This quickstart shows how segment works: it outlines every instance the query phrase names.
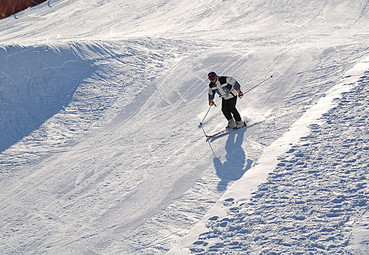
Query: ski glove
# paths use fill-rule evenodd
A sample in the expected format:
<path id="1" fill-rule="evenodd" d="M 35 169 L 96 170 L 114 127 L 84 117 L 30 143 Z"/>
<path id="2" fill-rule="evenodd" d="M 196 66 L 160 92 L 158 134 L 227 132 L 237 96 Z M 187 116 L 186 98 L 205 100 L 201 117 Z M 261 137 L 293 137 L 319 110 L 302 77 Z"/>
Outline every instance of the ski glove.
<path id="1" fill-rule="evenodd" d="M 215 104 L 214 105 L 214 101 L 215 100 L 211 99 L 209 101 L 209 106 L 214 106 Z"/>
<path id="2" fill-rule="evenodd" d="M 242 91 L 240 90 L 236 91 L 238 92 L 238 97 L 241 99 L 243 96 L 244 95 Z"/>

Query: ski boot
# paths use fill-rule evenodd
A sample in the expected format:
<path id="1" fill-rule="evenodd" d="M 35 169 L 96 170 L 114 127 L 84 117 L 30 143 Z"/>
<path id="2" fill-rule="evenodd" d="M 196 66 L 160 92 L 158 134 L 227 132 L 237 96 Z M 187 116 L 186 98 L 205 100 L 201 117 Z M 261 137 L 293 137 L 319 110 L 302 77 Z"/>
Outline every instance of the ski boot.
<path id="1" fill-rule="evenodd" d="M 236 124 L 234 119 L 233 118 L 229 120 L 228 119 L 228 124 L 226 128 L 227 129 L 231 129 L 236 127 Z"/>
<path id="2" fill-rule="evenodd" d="M 240 120 L 241 121 L 237 121 L 236 124 L 235 128 L 241 128 L 247 125 L 246 124 L 244 121 Z"/>

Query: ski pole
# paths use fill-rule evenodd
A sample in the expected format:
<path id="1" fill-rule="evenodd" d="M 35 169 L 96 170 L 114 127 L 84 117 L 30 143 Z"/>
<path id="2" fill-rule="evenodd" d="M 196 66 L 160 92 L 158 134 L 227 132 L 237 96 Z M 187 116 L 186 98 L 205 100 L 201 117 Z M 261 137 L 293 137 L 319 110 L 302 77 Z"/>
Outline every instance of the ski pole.
<path id="1" fill-rule="evenodd" d="M 265 82 L 273 77 L 274 76 L 271 76 L 267 78 L 256 85 L 245 92 L 243 93 L 245 94 L 249 92 L 255 88 L 259 86 Z"/>
<path id="2" fill-rule="evenodd" d="M 210 105 L 203 119 L 200 123 L 200 127 L 202 125 L 210 110 L 212 106 Z M 214 106 L 216 106 L 215 103 Z"/>

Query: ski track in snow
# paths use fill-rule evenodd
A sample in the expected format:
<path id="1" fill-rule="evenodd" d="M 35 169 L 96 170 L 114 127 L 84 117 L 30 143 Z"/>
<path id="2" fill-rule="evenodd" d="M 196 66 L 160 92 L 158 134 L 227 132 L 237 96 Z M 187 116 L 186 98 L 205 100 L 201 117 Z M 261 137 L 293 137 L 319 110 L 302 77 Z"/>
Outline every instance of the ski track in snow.
<path id="1" fill-rule="evenodd" d="M 310 119 L 304 119 L 305 114 L 323 99 L 328 91 L 350 77 L 344 74 L 369 54 L 367 3 L 359 0 L 301 2 L 261 0 L 246 2 L 242 0 L 221 1 L 163 0 L 138 1 L 102 0 L 47 1 L 0 22 L 0 211 L 3 216 L 0 222 L 0 249 L 2 254 L 165 254 L 246 254 L 367 254 L 369 249 L 368 174 L 368 69 L 354 84 L 354 88 L 335 100 L 336 106 L 307 128 Z M 206 75 L 209 70 L 235 77 L 245 90 L 273 74 L 272 79 L 245 96 L 237 105 L 242 115 L 260 124 L 209 142 L 202 136 L 224 127 L 225 121 L 219 108 L 212 108 L 201 129 L 198 124 L 207 110 L 207 84 Z M 253 171 L 262 165 L 261 159 L 275 156 L 273 150 L 298 121 L 308 133 L 279 153 L 277 162 L 264 171 L 270 174 L 264 179 Z M 243 184 L 248 182 L 255 186 L 243 188 Z"/>

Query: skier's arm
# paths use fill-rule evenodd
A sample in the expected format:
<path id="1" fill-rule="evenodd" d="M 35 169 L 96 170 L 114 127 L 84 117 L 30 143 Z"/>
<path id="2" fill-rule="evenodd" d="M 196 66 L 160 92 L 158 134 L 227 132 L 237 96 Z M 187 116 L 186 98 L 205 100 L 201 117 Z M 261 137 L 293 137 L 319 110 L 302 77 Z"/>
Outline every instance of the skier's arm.
<path id="1" fill-rule="evenodd" d="M 209 89 L 208 96 L 209 104 L 210 106 L 214 105 L 214 98 L 216 91 L 210 88 Z"/>
<path id="2" fill-rule="evenodd" d="M 234 86 L 233 86 L 236 91 L 239 91 L 240 89 L 240 85 L 237 80 L 236 82 L 235 80 L 235 82 Z"/>
<path id="3" fill-rule="evenodd" d="M 216 91 L 211 88 L 209 88 L 208 94 L 208 98 L 209 100 L 213 100 L 215 95 Z"/>
<path id="4" fill-rule="evenodd" d="M 233 85 L 233 89 L 237 91 L 239 98 L 242 98 L 243 94 L 243 92 L 241 90 L 240 85 L 237 80 L 236 80 L 232 77 L 227 77 L 227 85 L 231 85 L 231 89 Z"/>
<path id="5" fill-rule="evenodd" d="M 229 76 L 228 76 L 226 80 L 227 84 L 227 86 L 226 84 L 227 88 L 231 89 L 234 88 L 236 90 L 240 89 L 240 85 L 233 77 Z"/>

